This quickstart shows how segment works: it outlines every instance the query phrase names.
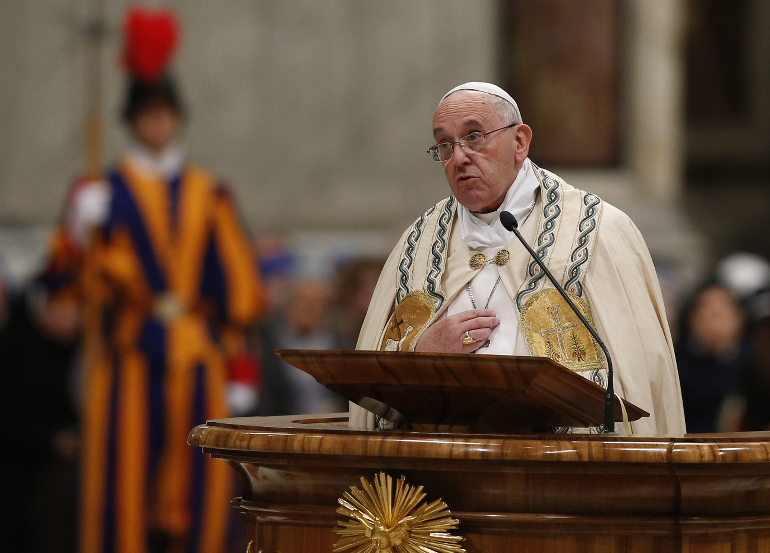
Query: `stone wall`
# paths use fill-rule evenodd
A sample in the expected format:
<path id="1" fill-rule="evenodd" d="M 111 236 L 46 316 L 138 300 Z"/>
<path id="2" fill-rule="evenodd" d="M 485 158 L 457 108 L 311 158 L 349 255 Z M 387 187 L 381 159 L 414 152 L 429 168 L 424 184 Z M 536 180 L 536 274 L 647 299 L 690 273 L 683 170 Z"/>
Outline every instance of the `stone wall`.
<path id="1" fill-rule="evenodd" d="M 446 195 L 442 170 L 424 152 L 431 143 L 430 120 L 437 101 L 446 90 L 463 81 L 494 79 L 495 1 L 427 0 L 423 1 L 331 0 L 230 0 L 226 2 L 175 2 L 184 27 L 183 45 L 174 67 L 191 116 L 184 136 L 192 157 L 233 182 L 245 218 L 251 228 L 324 227 L 341 228 L 399 226 L 414 219 L 426 206 Z M 34 2 L 4 2 L 0 8 L 4 31 L 0 36 L 0 224 L 50 225 L 57 217 L 68 182 L 83 168 L 85 67 L 85 40 L 80 29 L 94 13 L 95 1 L 38 0 Z M 103 47 L 104 114 L 106 158 L 114 160 L 128 140 L 119 118 L 125 79 L 117 65 L 120 49 L 120 23 L 126 2 L 106 0 L 106 18 L 113 32 Z"/>
<path id="2" fill-rule="evenodd" d="M 227 2 L 178 2 L 174 5 L 184 27 L 182 47 L 174 66 L 190 115 L 184 137 L 193 158 L 232 182 L 246 223 L 254 231 L 293 231 L 293 242 L 316 255 L 325 248 L 368 253 L 385 248 L 392 236 L 448 192 L 441 168 L 424 152 L 432 142 L 429 123 L 438 100 L 450 87 L 468 80 L 500 80 L 503 38 L 516 31 L 504 22 L 505 0 L 354 0 L 231 0 Z M 41 236 L 56 220 L 69 182 L 84 168 L 85 72 L 87 48 L 83 28 L 93 16 L 99 0 L 37 0 L 33 2 L 4 2 L 0 7 L 4 31 L 0 36 L 0 198 L 0 243 L 16 244 L 27 228 Z M 637 221 L 656 259 L 673 259 L 680 272 L 698 275 L 704 250 L 676 206 L 682 187 L 682 117 L 647 117 L 681 111 L 681 0 L 661 11 L 656 0 L 625 0 L 622 21 L 620 109 L 624 115 L 619 166 L 577 171 L 573 168 L 547 167 L 624 209 Z M 119 67 L 121 21 L 127 1 L 102 0 L 110 33 L 103 47 L 103 105 L 106 160 L 116 159 L 129 137 L 119 118 L 126 80 Z M 645 71 L 653 60 L 662 71 Z"/>

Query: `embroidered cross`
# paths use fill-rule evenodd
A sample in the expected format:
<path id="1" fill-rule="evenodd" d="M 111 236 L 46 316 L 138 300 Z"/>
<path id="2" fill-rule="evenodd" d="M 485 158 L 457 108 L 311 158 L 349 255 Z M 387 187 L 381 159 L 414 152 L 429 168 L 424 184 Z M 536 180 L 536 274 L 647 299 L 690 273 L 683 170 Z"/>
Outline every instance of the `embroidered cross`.
<path id="1" fill-rule="evenodd" d="M 564 363 L 571 363 L 572 361 L 567 351 L 564 338 L 564 334 L 568 331 L 576 328 L 577 324 L 573 323 L 562 325 L 558 311 L 559 305 L 546 307 L 554 323 L 554 328 L 548 329 L 541 329 L 540 332 L 543 337 L 552 335 L 556 335 L 561 351 L 562 359 Z"/>
<path id="2" fill-rule="evenodd" d="M 394 314 L 393 321 L 389 329 L 391 332 L 397 330 L 399 336 L 403 336 L 404 333 L 403 326 L 408 326 L 406 322 L 403 317 L 399 318 Z"/>

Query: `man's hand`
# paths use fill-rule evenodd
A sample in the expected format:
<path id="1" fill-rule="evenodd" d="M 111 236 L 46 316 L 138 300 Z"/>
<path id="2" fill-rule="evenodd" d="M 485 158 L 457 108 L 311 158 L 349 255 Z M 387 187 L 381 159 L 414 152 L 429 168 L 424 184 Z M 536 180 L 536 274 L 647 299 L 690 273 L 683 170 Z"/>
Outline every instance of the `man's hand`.
<path id="1" fill-rule="evenodd" d="M 472 353 L 481 347 L 490 336 L 494 328 L 501 324 L 493 311 L 486 309 L 475 309 L 462 312 L 448 317 L 433 324 L 425 330 L 416 345 L 414 351 L 419 352 L 454 353 Z M 475 342 L 468 345 L 463 344 L 466 330 Z"/>

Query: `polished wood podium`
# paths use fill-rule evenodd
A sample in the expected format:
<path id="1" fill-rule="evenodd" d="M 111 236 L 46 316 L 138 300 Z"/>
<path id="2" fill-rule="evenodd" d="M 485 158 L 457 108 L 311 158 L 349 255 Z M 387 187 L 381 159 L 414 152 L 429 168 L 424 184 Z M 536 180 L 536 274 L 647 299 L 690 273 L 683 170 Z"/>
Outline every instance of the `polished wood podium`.
<path id="1" fill-rule="evenodd" d="M 606 389 L 548 358 L 518 356 L 352 351 L 275 350 L 285 361 L 310 375 L 330 390 L 392 422 L 407 420 L 414 428 L 423 430 L 528 432 L 535 428 L 548 428 L 560 426 L 588 427 L 603 425 Z M 631 403 L 625 402 L 629 420 L 633 421 L 650 414 Z M 623 421 L 620 400 L 615 396 L 615 421 Z"/>
<path id="2" fill-rule="evenodd" d="M 241 495 L 232 504 L 247 516 L 251 553 L 329 553 L 337 539 L 333 529 L 343 517 L 336 513 L 338 499 L 363 477 L 371 480 L 379 470 L 425 488 L 428 502 L 442 497 L 460 524 L 456 532 L 466 538 L 462 545 L 468 553 L 601 552 L 770 552 L 770 433 L 746 433 L 727 435 L 690 435 L 683 438 L 588 435 L 554 435 L 453 434 L 412 431 L 368 431 L 348 428 L 346 414 L 327 416 L 266 417 L 216 420 L 193 429 L 187 442 L 230 464 L 240 479 Z"/>
<path id="3" fill-rule="evenodd" d="M 458 524 L 451 532 L 466 539 L 459 545 L 469 553 L 597 552 L 674 553 L 770 552 L 770 433 L 671 437 L 623 437 L 615 435 L 536 433 L 541 425 L 593 425 L 603 421 L 604 389 L 567 369 L 542 358 L 361 352 L 318 352 L 282 351 L 284 358 L 311 374 L 321 383 L 366 407 L 413 422 L 411 430 L 372 430 L 348 427 L 348 414 L 222 419 L 194 428 L 187 443 L 231 464 L 240 481 L 240 495 L 232 504 L 248 517 L 249 553 L 331 553 L 341 536 L 336 530 L 356 522 L 351 518 L 350 495 L 339 512 L 339 500 L 354 486 L 364 487 L 379 474 L 423 489 L 424 505 L 442 499 Z M 420 529 L 377 522 L 362 539 L 380 541 L 375 553 L 398 553 L 404 549 L 388 547 L 409 535 L 419 536 Z M 631 420 L 648 415 L 642 409 L 626 403 Z M 616 421 L 621 419 L 616 401 Z"/>

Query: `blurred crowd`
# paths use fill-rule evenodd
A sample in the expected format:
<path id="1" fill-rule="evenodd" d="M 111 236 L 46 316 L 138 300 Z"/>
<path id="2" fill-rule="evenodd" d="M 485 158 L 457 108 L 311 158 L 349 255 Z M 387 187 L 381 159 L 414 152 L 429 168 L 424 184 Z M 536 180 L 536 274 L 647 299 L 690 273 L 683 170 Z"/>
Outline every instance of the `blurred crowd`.
<path id="1" fill-rule="evenodd" d="M 357 337 L 385 259 L 371 258 L 331 260 L 331 271 L 328 277 L 302 276 L 301 262 L 297 253 L 292 251 L 281 237 L 267 235 L 257 239 L 257 257 L 267 297 L 266 310 L 261 320 L 249 333 L 249 349 L 258 356 L 262 365 L 259 397 L 255 403 L 254 413 L 263 416 L 285 414 L 347 412 L 347 402 L 316 382 L 311 376 L 290 366 L 273 352 L 277 349 L 355 349 Z"/>
<path id="2" fill-rule="evenodd" d="M 687 296 L 683 296 L 673 280 L 664 274 L 660 275 L 671 330 L 674 341 L 688 433 L 770 431 L 770 262 L 754 253 L 736 252 L 719 261 L 706 279 Z"/>
<path id="3" fill-rule="evenodd" d="M 50 300 L 42 276 L 23 284 L 14 284 L 0 259 L 0 414 L 4 429 L 4 446 L 0 452 L 0 531 L 10 552 L 71 552 L 76 550 L 79 461 L 82 443 L 80 436 L 84 391 L 82 354 L 81 314 L 72 302 Z M 265 292 L 265 311 L 247 332 L 251 370 L 239 371 L 237 364 L 230 368 L 226 394 L 230 414 L 237 416 L 346 412 L 347 401 L 324 388 L 310 376 L 286 364 L 274 353 L 274 349 L 353 349 L 384 259 L 362 258 L 331 260 L 327 277 L 305 275 L 300 257 L 281 236 L 271 235 L 256 239 L 257 264 Z M 231 531 L 234 550 L 241 551 L 244 532 L 234 514 Z"/>

